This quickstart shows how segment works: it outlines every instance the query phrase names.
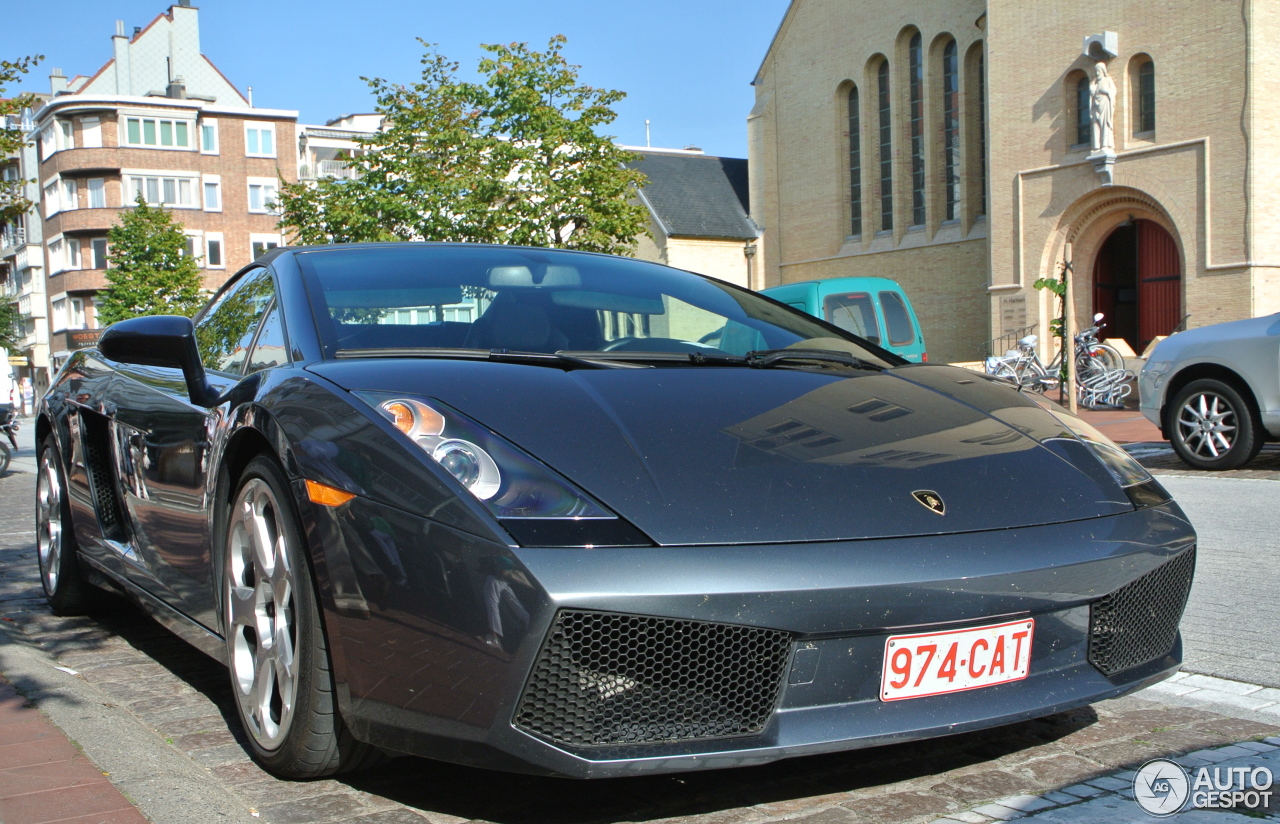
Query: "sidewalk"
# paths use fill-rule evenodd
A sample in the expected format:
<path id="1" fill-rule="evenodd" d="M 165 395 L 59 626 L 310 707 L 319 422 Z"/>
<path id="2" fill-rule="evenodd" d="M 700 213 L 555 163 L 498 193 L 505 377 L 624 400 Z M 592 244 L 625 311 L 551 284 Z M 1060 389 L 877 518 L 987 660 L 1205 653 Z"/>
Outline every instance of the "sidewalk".
<path id="1" fill-rule="evenodd" d="M 79 749 L 4 678 L 0 675 L 0 821 L 10 824 L 145 824 L 147 820 Z"/>

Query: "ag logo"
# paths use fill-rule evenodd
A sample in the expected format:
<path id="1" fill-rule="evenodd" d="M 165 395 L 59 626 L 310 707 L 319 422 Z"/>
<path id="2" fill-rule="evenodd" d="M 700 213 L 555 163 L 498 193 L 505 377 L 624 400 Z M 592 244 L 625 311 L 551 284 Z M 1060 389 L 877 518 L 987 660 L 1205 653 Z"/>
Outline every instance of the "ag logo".
<path id="1" fill-rule="evenodd" d="M 912 493 L 913 496 L 919 503 L 938 515 L 945 515 L 945 504 L 941 498 L 936 492 L 929 490 L 920 490 Z"/>
<path id="2" fill-rule="evenodd" d="M 1166 759 L 1155 759 L 1145 763 L 1137 772 L 1133 780 L 1134 799 L 1144 812 L 1156 817 L 1166 817 L 1178 813 L 1186 804 L 1190 791 L 1190 780 L 1185 770 L 1176 762 Z"/>

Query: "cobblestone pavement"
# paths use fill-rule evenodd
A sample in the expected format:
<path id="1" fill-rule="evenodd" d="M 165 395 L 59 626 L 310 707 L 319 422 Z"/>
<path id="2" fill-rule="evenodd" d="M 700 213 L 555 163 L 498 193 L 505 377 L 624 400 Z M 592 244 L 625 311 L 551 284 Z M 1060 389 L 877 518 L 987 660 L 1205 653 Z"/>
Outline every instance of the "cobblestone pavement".
<path id="1" fill-rule="evenodd" d="M 1022 797 L 1038 799 L 1091 781 L 1099 793 L 1122 790 L 1123 779 L 1105 780 L 1154 756 L 1182 754 L 1280 735 L 1280 715 L 1270 724 L 1258 713 L 1225 706 L 1217 713 L 1184 701 L 1186 697 L 1153 691 L 995 730 L 841 754 L 795 759 L 761 767 L 599 782 L 579 782 L 502 774 L 408 758 L 398 759 L 370 773 L 312 782 L 279 782 L 258 769 L 248 757 L 223 668 L 173 636 L 126 603 L 117 602 L 90 618 L 63 619 L 50 616 L 40 599 L 29 510 L 34 476 L 13 473 L 0 479 L 0 627 L 13 640 L 35 645 L 57 665 L 73 671 L 102 695 L 103 712 L 122 713 L 153 735 L 154 747 L 201 766 L 257 817 L 272 824 L 348 821 L 376 824 L 430 821 L 445 824 L 474 820 L 512 824 L 658 821 L 685 824 L 753 824 L 786 820 L 814 824 L 921 824 L 941 818 L 977 823 L 1043 809 Z"/>

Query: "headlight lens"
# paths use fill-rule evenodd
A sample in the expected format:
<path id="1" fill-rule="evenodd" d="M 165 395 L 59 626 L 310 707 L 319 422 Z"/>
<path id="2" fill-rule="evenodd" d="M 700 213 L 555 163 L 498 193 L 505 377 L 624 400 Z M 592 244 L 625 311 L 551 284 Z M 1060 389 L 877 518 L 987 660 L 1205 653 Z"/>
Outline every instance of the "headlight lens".
<path id="1" fill-rule="evenodd" d="M 518 448 L 461 414 L 433 400 L 359 392 L 358 396 L 378 411 L 489 509 L 496 517 L 506 519 L 617 519 L 616 515 L 588 495 Z"/>
<path id="2" fill-rule="evenodd" d="M 1045 398 L 1027 393 L 1032 400 L 1055 417 L 1061 423 L 1079 440 L 1085 444 L 1099 461 L 1103 464 L 1121 487 L 1127 489 L 1131 487 L 1153 481 L 1152 476 L 1139 462 L 1094 427 Z"/>

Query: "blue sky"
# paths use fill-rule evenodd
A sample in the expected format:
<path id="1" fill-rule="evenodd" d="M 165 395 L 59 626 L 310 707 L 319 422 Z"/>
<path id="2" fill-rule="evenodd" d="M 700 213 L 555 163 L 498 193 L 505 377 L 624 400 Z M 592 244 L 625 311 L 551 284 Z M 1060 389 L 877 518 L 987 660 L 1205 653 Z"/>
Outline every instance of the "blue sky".
<path id="1" fill-rule="evenodd" d="M 580 66 L 584 83 L 627 91 L 611 131 L 623 144 L 644 145 L 644 119 L 652 120 L 652 145 L 679 148 L 694 144 L 713 154 L 746 157 L 746 117 L 753 103 L 752 79 L 788 4 L 785 0 L 653 0 L 643 4 L 587 0 L 474 0 L 460 3 L 437 0 L 203 0 L 195 0 L 200 9 L 202 49 L 239 88 L 253 87 L 256 106 L 298 110 L 304 123 L 322 123 L 343 113 L 370 111 L 373 103 L 361 75 L 408 83 L 418 79 L 422 50 L 415 37 L 438 43 L 441 52 L 462 64 L 462 74 L 471 76 L 481 53 L 477 44 L 525 41 L 541 49 L 555 33 L 568 36 L 567 58 Z M 48 70 L 57 66 L 69 76 L 93 73 L 109 58 L 116 19 L 123 19 L 129 32 L 169 8 L 167 0 L 66 0 L 19 3 L 15 0 L 0 30 L 0 58 L 9 59 L 40 52 L 47 58 L 16 90 L 47 91 Z"/>

